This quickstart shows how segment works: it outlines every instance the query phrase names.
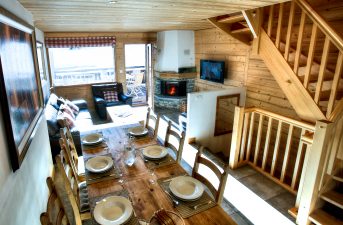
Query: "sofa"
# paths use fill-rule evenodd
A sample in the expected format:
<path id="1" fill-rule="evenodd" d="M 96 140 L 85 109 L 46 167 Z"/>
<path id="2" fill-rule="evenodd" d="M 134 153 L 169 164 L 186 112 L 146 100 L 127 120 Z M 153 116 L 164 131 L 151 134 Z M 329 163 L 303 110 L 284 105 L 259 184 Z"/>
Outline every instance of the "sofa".
<path id="1" fill-rule="evenodd" d="M 122 83 L 114 83 L 116 84 L 96 85 L 92 85 L 92 90 L 94 99 L 94 103 L 96 111 L 100 118 L 101 119 L 107 119 L 107 116 L 106 107 L 124 105 L 126 104 L 132 106 L 132 97 L 129 96 L 124 93 Z M 112 90 L 110 89 L 115 89 L 118 95 L 118 101 L 116 102 L 106 102 L 103 96 L 103 91 L 106 90 Z"/>
<path id="2" fill-rule="evenodd" d="M 57 102 L 58 98 L 55 94 L 51 94 L 45 108 L 45 115 L 46 117 L 49 136 L 53 160 L 55 160 L 55 156 L 60 153 L 61 149 L 59 143 L 59 139 L 61 138 L 60 131 L 61 125 L 57 122 L 57 118 L 59 107 Z M 83 126 L 92 126 L 93 124 L 90 114 L 87 107 L 87 102 L 84 100 L 73 100 L 72 103 L 79 107 L 79 112 L 76 116 L 75 121 L 76 126 L 71 129 L 71 132 L 76 149 L 79 156 L 82 155 L 80 133 L 79 129 Z"/>

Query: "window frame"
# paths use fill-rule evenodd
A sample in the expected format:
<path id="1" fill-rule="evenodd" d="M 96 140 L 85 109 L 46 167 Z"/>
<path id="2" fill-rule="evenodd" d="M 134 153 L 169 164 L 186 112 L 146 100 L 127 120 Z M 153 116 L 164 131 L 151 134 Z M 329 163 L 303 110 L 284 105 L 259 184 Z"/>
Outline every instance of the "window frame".
<path id="1" fill-rule="evenodd" d="M 37 56 L 38 68 L 38 72 L 40 76 L 41 81 L 46 81 L 48 80 L 47 77 L 46 63 L 45 62 L 46 60 L 44 52 L 44 44 L 42 42 L 38 41 L 36 41 L 36 48 Z M 39 62 L 38 51 L 39 48 L 41 52 L 40 56 L 41 55 L 43 73 L 43 77 L 40 71 L 41 70 Z"/>

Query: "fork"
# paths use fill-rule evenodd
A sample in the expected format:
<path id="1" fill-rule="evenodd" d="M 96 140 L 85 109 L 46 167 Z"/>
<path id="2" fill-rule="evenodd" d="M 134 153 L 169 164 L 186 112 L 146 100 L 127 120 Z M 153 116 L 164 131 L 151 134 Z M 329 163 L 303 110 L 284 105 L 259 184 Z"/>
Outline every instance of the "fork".
<path id="1" fill-rule="evenodd" d="M 199 204 L 194 206 L 188 206 L 191 208 L 195 210 L 196 209 L 199 207 L 207 205 L 213 202 L 211 201 L 213 200 L 210 200 L 204 203 Z"/>
<path id="2" fill-rule="evenodd" d="M 160 165 L 171 161 L 172 160 L 168 160 L 161 162 L 157 162 L 154 164 L 159 165 Z"/>

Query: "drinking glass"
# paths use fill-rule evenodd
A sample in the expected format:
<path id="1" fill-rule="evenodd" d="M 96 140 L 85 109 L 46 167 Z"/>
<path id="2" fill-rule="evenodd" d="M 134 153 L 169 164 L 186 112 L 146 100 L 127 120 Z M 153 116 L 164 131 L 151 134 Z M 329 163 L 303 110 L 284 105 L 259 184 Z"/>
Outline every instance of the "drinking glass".
<path id="1" fill-rule="evenodd" d="M 149 165 L 148 163 L 148 168 L 151 175 L 152 176 L 150 180 L 149 181 L 153 184 L 155 184 L 155 182 L 153 178 L 153 176 L 156 172 L 156 167 L 155 163 L 150 163 Z"/>
<path id="2" fill-rule="evenodd" d="M 135 142 L 130 139 L 125 142 L 124 143 L 124 161 L 126 165 L 131 166 L 134 164 L 136 156 L 136 152 L 134 148 L 134 146 Z"/>
<path id="3" fill-rule="evenodd" d="M 124 185 L 124 181 L 122 177 L 123 175 L 124 170 L 125 168 L 124 169 L 125 166 L 121 164 L 117 163 L 119 164 L 116 164 L 117 170 L 120 177 L 119 181 L 118 179 L 119 184 L 123 186 Z"/>

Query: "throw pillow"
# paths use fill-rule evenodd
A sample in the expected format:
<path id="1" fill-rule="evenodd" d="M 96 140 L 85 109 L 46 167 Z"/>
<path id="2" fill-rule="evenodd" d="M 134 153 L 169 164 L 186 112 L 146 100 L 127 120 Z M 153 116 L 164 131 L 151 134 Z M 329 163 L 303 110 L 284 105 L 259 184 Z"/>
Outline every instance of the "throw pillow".
<path id="1" fill-rule="evenodd" d="M 68 105 L 74 114 L 75 115 L 77 115 L 79 112 L 79 107 L 77 106 L 73 103 L 68 100 L 66 100 L 67 107 Z"/>
<path id="2" fill-rule="evenodd" d="M 75 120 L 75 116 L 73 112 L 70 107 L 64 104 L 63 103 L 60 107 L 60 109 L 62 112 L 66 112 L 68 114 Z"/>
<path id="3" fill-rule="evenodd" d="M 57 119 L 58 123 L 62 126 L 60 127 L 64 127 L 63 120 L 66 119 L 67 125 L 68 125 L 70 129 L 74 127 L 75 127 L 75 122 L 73 118 L 68 114 L 65 112 L 59 111 L 58 116 L 57 114 Z"/>
<path id="4" fill-rule="evenodd" d="M 118 101 L 118 95 L 116 91 L 105 91 L 104 93 L 103 91 L 104 97 L 104 98 L 107 103 L 116 102 Z"/>

